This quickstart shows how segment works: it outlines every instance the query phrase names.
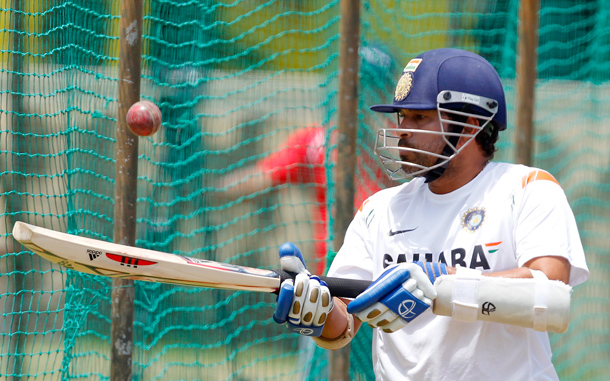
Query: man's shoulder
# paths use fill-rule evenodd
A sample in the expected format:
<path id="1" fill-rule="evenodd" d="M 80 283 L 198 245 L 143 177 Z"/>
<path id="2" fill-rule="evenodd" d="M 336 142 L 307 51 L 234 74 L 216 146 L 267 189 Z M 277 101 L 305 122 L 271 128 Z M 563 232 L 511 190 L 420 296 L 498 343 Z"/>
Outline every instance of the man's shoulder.
<path id="1" fill-rule="evenodd" d="M 528 167 L 524 165 L 505 162 L 491 162 L 487 165 L 491 168 L 492 173 L 504 175 L 514 175 L 519 173 L 526 172 Z"/>
<path id="2" fill-rule="evenodd" d="M 490 171 L 490 175 L 496 178 L 496 182 L 508 182 L 519 188 L 524 189 L 531 183 L 541 180 L 549 181 L 560 185 L 553 175 L 544 169 L 518 164 L 498 162 L 490 163 L 492 167 Z"/>

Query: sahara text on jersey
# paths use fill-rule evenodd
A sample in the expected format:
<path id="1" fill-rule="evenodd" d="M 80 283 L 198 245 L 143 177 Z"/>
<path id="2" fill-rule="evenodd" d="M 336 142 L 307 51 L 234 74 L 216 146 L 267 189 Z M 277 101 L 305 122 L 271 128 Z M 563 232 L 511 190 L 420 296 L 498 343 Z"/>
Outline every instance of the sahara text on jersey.
<path id="1" fill-rule="evenodd" d="M 475 245 L 472 249 L 467 251 L 465 248 L 459 248 L 451 249 L 446 256 L 444 251 L 440 253 L 436 261 L 454 267 L 458 265 L 474 269 L 479 268 L 486 270 L 490 269 L 489 263 L 487 259 L 487 255 L 492 254 L 498 251 L 501 242 L 495 242 L 481 245 Z M 391 265 L 404 262 L 419 261 L 434 262 L 434 258 L 433 253 L 425 253 L 423 256 L 419 253 L 401 253 L 394 255 L 386 253 L 383 257 L 383 267 L 385 268 Z"/>

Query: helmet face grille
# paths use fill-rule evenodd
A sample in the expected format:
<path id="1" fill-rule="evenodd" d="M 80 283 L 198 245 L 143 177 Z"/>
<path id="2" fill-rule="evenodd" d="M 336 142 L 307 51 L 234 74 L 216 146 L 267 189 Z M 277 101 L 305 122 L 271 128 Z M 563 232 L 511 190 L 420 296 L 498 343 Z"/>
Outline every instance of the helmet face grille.
<path id="1" fill-rule="evenodd" d="M 438 96 L 437 111 L 439 119 L 440 131 L 435 131 L 412 129 L 382 129 L 378 130 L 375 146 L 375 154 L 380 160 L 389 178 L 393 180 L 406 180 L 414 177 L 425 176 L 430 172 L 438 168 L 446 168 L 451 160 L 472 142 L 480 132 L 486 128 L 489 123 L 494 118 L 497 104 L 494 105 L 490 99 L 457 92 L 441 92 Z M 401 144 L 401 136 L 406 135 L 423 134 L 441 136 L 446 146 L 441 153 L 432 152 Z M 449 103 L 455 99 L 463 99 L 463 102 L 471 104 L 482 104 L 485 111 L 490 113 L 490 116 L 481 116 L 476 114 L 444 108 L 444 103 Z M 434 164 L 427 166 L 417 162 L 405 160 L 405 152 L 421 157 L 431 157 L 435 159 Z M 446 114 L 470 117 L 486 121 L 481 125 L 476 125 L 449 119 L 445 116 Z M 476 134 L 463 133 L 463 127 L 470 127 L 476 129 Z M 466 137 L 466 142 L 458 149 L 457 142 L 461 137 Z M 459 126 L 459 132 L 450 132 L 449 125 Z"/>
<path id="2" fill-rule="evenodd" d="M 500 79 L 496 71 L 490 63 L 480 56 L 471 52 L 457 49 L 436 49 L 424 53 L 409 62 L 405 68 L 396 88 L 393 104 L 374 106 L 370 108 L 374 111 L 383 112 L 395 112 L 400 109 L 432 110 L 437 108 L 437 99 L 440 93 L 444 91 L 458 92 L 493 100 L 497 108 L 493 114 L 494 123 L 503 131 L 506 127 L 506 105 L 503 87 Z M 446 102 L 446 108 L 461 110 L 465 104 L 473 104 L 469 102 L 463 102 L 460 98 L 453 102 Z M 492 115 L 487 108 L 475 104 L 471 111 L 476 115 L 488 116 Z M 417 59 L 417 65 L 410 64 Z"/>

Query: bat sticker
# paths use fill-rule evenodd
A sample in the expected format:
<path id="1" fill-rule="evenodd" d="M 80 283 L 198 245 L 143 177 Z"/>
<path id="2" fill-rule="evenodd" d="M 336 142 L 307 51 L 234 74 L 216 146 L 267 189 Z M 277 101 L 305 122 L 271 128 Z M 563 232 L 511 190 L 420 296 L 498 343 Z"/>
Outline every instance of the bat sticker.
<path id="1" fill-rule="evenodd" d="M 92 249 L 87 249 L 87 252 L 89 256 L 90 261 L 92 261 L 99 257 L 102 253 L 101 251 Z"/>
<path id="2" fill-rule="evenodd" d="M 120 263 L 120 265 L 128 267 L 138 268 L 138 266 L 148 266 L 157 264 L 157 262 L 149 261 L 116 254 L 106 253 L 107 257 L 112 260 Z"/>

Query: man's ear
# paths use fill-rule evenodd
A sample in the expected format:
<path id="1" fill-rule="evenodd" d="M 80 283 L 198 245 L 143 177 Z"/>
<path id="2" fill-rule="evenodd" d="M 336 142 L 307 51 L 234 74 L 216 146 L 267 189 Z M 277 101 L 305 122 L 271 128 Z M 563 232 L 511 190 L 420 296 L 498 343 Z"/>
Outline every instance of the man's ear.
<path id="1" fill-rule="evenodd" d="M 472 116 L 467 119 L 466 123 L 472 125 L 476 126 L 480 126 L 480 120 Z M 473 127 L 469 127 L 465 126 L 464 129 L 464 133 L 470 134 L 472 135 L 477 133 L 478 129 L 477 129 Z"/>
<path id="2" fill-rule="evenodd" d="M 478 129 L 474 127 L 464 126 L 462 132 L 463 134 L 474 135 L 479 131 Z M 478 119 L 474 117 L 469 117 L 466 121 L 466 123 L 475 126 L 480 126 L 480 124 L 479 119 Z M 462 136 L 459 140 L 457 146 L 455 147 L 459 149 L 471 138 L 465 137 L 467 136 Z"/>

